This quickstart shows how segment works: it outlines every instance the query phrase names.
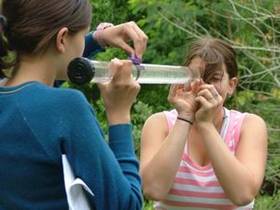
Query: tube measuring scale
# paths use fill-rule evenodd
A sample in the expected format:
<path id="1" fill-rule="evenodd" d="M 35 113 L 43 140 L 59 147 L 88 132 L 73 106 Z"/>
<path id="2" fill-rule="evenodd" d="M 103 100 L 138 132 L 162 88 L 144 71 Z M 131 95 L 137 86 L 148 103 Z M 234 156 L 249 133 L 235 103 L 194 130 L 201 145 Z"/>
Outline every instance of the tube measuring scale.
<path id="1" fill-rule="evenodd" d="M 141 84 L 183 84 L 188 83 L 195 78 L 194 72 L 185 66 L 162 65 L 152 64 L 143 64 L 139 65 L 132 65 L 132 77 L 136 80 Z M 101 83 L 110 81 L 113 75 L 108 67 L 109 62 L 91 60 L 86 58 L 79 57 L 71 61 L 68 67 L 68 76 L 70 80 L 74 83 L 79 84 L 84 84 L 89 82 L 94 83 Z"/>

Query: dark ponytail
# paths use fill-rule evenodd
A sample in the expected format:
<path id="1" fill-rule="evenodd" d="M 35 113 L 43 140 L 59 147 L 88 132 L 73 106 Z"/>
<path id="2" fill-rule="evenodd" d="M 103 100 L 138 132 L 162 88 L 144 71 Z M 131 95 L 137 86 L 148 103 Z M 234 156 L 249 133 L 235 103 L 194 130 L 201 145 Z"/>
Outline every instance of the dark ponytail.
<path id="1" fill-rule="evenodd" d="M 13 0 L 2 0 L 2 10 L 3 16 L 7 19 L 6 24 L 0 34 L 0 60 L 0 77 L 4 71 L 1 70 L 8 67 L 4 57 L 11 57 L 15 59 L 13 63 L 14 68 L 12 74 L 14 74 L 22 56 L 31 55 L 39 55 L 43 53 L 55 42 L 55 38 L 59 30 L 64 27 L 68 28 L 70 33 L 74 34 L 90 26 L 91 20 L 91 6 L 89 0 Z M 8 56 L 10 48 L 16 54 L 12 56 Z M 3 30 L 4 32 L 5 36 L 3 36 Z"/>
<path id="2" fill-rule="evenodd" d="M 6 60 L 5 58 L 8 56 L 8 44 L 5 38 L 4 37 L 4 32 L 7 27 L 7 22 L 6 18 L 2 15 L 0 15 L 0 77 L 1 79 L 5 77 L 5 72 L 4 74 L 3 70 L 9 68 L 10 66 L 10 65 Z"/>

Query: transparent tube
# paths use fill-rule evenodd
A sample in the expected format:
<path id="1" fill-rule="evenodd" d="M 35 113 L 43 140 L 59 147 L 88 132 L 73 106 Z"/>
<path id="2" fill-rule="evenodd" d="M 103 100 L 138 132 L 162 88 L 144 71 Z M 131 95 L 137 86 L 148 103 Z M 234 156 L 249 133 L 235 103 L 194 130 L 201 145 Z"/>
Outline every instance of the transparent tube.
<path id="1" fill-rule="evenodd" d="M 134 79 L 138 81 L 141 84 L 182 84 L 187 83 L 191 80 L 194 79 L 194 75 L 192 71 L 190 71 L 187 67 L 183 66 L 162 65 L 148 64 L 142 64 L 139 66 L 133 65 L 132 70 L 132 74 Z M 113 77 L 108 67 L 109 62 L 105 62 L 90 60 L 91 65 L 94 70 L 94 76 L 91 82 L 98 83 L 109 81 Z"/>

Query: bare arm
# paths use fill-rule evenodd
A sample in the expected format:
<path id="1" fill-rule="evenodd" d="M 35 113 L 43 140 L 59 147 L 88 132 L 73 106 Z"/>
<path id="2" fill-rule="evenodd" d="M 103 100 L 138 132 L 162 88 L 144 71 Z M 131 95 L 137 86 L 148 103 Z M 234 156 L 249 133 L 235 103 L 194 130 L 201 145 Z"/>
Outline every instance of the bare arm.
<path id="1" fill-rule="evenodd" d="M 154 200 L 161 200 L 165 198 L 171 187 L 173 182 L 181 160 L 183 153 L 188 133 L 190 126 L 190 124 L 183 121 L 177 120 L 171 132 L 168 135 L 168 127 L 166 119 L 163 113 L 158 113 L 151 116 L 146 122 L 143 129 L 142 133 L 141 144 L 140 167 L 140 172 L 142 177 L 144 194 L 148 197 Z"/>
<path id="2" fill-rule="evenodd" d="M 210 159 L 216 175 L 227 196 L 237 205 L 245 205 L 254 199 L 260 188 L 264 175 L 266 159 L 267 137 L 265 124 L 262 119 L 254 115 L 249 115 L 245 120 L 242 127 L 240 143 L 236 152 L 236 156 L 230 153 L 230 152 L 213 126 L 205 124 L 200 126 L 200 130 Z"/>
<path id="3" fill-rule="evenodd" d="M 143 182 L 143 186 L 144 194 L 154 200 L 161 200 L 166 197 L 172 185 L 181 160 L 191 124 L 187 122 L 177 119 L 171 131 L 169 131 L 166 118 L 163 113 L 159 113 L 150 117 L 145 124 L 142 132 L 140 170 Z M 185 86 L 177 85 L 171 87 L 168 99 L 169 99 L 170 103 L 174 104 L 178 113 L 178 116 L 193 121 L 194 111 L 196 107 L 194 100 L 194 91 L 199 82 L 200 81 L 195 81 L 192 86 L 187 90 L 185 90 Z"/>
<path id="4" fill-rule="evenodd" d="M 254 199 L 260 188 L 264 175 L 267 152 L 267 131 L 265 123 L 260 117 L 249 113 L 245 118 L 241 129 L 240 140 L 235 156 L 231 153 L 215 128 L 212 119 L 216 108 L 221 102 L 221 98 L 219 95 L 216 99 L 211 98 L 211 92 L 214 92 L 213 86 L 209 85 L 204 85 L 199 93 L 196 100 L 200 102 L 201 107 L 196 114 L 197 126 L 201 135 L 216 175 L 228 198 L 236 205 L 243 205 L 247 204 Z"/>

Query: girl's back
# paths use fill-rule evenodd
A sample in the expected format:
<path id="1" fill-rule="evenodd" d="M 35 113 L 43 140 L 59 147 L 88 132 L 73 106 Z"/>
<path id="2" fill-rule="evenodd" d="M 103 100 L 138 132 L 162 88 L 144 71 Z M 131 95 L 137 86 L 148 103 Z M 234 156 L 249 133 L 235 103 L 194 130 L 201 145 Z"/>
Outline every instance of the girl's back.
<path id="1" fill-rule="evenodd" d="M 69 116 L 71 107 L 71 97 L 74 99 L 76 92 L 68 90 L 57 89 L 46 86 L 36 82 L 31 82 L 15 87 L 0 87 L 0 103 L 1 111 L 0 116 L 2 120 L 0 122 L 0 162 L 1 168 L 7 170 L 0 170 L 0 180 L 1 186 L 0 197 L 5 198 L 1 202 L 7 209 L 12 205 L 16 209 L 67 209 L 67 204 L 65 194 L 61 160 L 61 156 L 63 144 L 63 138 L 65 138 L 66 128 L 69 124 Z M 44 202 L 49 199 L 54 201 L 52 203 Z M 32 207 L 28 205 L 32 202 Z"/>

